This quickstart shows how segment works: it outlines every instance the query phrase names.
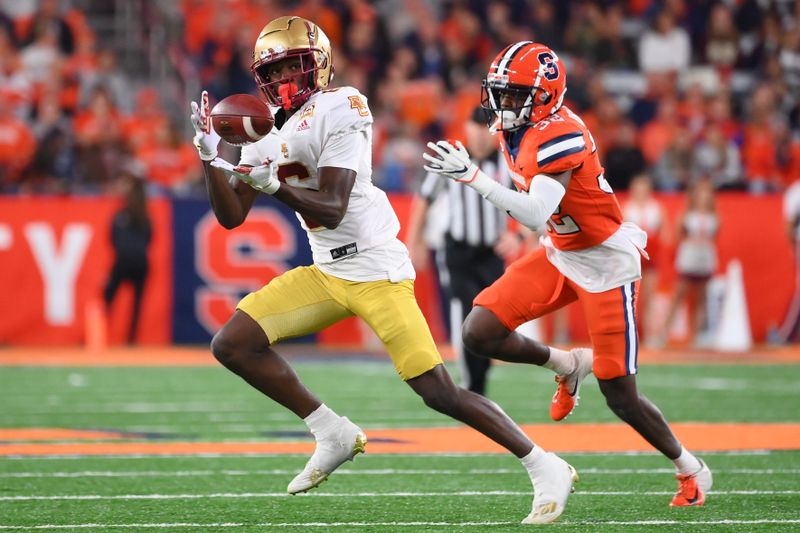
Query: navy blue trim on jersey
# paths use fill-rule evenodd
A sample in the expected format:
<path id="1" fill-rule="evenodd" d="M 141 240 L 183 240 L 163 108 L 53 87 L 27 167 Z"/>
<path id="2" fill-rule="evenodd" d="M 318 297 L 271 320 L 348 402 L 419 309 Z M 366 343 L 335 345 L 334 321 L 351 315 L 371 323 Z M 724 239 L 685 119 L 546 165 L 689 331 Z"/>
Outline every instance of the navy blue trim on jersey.
<path id="1" fill-rule="evenodd" d="M 558 153 L 545 159 L 538 163 L 540 168 L 552 162 L 562 158 L 582 151 L 585 149 L 585 145 L 583 146 L 575 147 Z"/>
<path id="2" fill-rule="evenodd" d="M 582 141 L 583 133 L 579 132 L 568 133 L 549 140 L 538 147 L 537 152 L 537 161 L 541 153 L 551 147 L 558 149 L 558 145 L 564 143 L 571 144 L 570 141 L 580 138 L 581 142 L 580 146 L 573 146 L 559 151 L 537 162 L 540 168 L 557 160 L 582 151 L 585 149 L 585 142 Z"/>
<path id="3" fill-rule="evenodd" d="M 581 132 L 574 132 L 572 133 L 564 134 L 549 140 L 539 145 L 538 150 L 545 149 L 558 143 L 576 138 L 581 136 L 584 134 Z"/>
<path id="4" fill-rule="evenodd" d="M 516 130 L 505 133 L 505 138 L 509 153 L 513 160 L 516 160 L 525 134 L 530 127 L 530 124 L 523 126 Z"/>

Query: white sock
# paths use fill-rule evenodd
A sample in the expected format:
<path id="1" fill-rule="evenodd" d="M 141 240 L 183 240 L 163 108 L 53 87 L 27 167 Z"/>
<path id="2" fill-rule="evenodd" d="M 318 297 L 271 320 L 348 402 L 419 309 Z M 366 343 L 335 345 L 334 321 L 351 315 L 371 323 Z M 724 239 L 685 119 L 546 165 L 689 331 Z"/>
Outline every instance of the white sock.
<path id="1" fill-rule="evenodd" d="M 702 467 L 702 465 L 696 457 L 682 446 L 681 449 L 681 454 L 673 461 L 675 465 L 677 472 L 681 474 L 693 474 L 699 471 Z"/>
<path id="2" fill-rule="evenodd" d="M 547 362 L 542 365 L 546 368 L 553 370 L 557 374 L 564 375 L 574 371 L 576 364 L 576 360 L 572 352 L 550 347 L 550 356 Z"/>
<path id="3" fill-rule="evenodd" d="M 539 446 L 535 445 L 534 446 L 530 453 L 519 459 L 528 472 L 532 479 L 535 473 L 542 460 L 546 456 L 546 452 Z"/>
<path id="4" fill-rule="evenodd" d="M 312 434 L 316 436 L 323 434 L 336 425 L 339 421 L 340 417 L 323 403 L 314 411 L 304 419 L 304 420 Z"/>

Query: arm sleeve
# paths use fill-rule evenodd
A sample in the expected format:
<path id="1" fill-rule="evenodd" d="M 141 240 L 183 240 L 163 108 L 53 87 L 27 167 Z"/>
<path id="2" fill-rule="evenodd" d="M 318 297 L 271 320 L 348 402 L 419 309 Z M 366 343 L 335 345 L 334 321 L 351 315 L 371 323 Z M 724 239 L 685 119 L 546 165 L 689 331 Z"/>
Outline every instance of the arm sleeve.
<path id="1" fill-rule="evenodd" d="M 542 226 L 557 208 L 566 191 L 562 184 L 546 175 L 537 175 L 532 180 L 529 193 L 508 189 L 486 175 L 479 170 L 474 180 L 468 184 L 494 205 L 507 213 L 526 227 L 534 230 Z"/>

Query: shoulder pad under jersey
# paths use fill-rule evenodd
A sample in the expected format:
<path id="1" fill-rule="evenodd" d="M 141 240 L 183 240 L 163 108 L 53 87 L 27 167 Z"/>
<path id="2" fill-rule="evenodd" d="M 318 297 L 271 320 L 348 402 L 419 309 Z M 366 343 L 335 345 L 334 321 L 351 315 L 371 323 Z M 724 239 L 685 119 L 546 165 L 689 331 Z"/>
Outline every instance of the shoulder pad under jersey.
<path id="1" fill-rule="evenodd" d="M 314 108 L 312 112 L 322 121 L 326 137 L 341 135 L 369 128 L 373 122 L 373 117 L 368 106 L 367 98 L 356 89 L 352 87 L 340 87 L 321 91 L 312 102 Z"/>
<path id="2" fill-rule="evenodd" d="M 592 152 L 592 144 L 588 131 L 584 125 L 568 116 L 562 118 L 561 114 L 552 116 L 548 121 L 541 121 L 528 133 L 535 136 L 536 162 L 540 173 L 556 174 L 577 168 Z"/>

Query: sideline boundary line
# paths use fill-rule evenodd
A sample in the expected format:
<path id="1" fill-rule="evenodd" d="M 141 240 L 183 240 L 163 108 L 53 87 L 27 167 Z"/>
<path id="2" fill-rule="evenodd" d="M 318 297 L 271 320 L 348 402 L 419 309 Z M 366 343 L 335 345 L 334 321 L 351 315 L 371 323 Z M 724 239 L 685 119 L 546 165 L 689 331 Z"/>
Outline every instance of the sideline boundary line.
<path id="1" fill-rule="evenodd" d="M 100 494 L 66 495 L 30 495 L 0 496 L 0 501 L 9 502 L 32 501 L 94 501 L 117 500 L 131 501 L 136 500 L 181 500 L 226 499 L 275 498 L 291 498 L 296 496 L 283 492 L 243 493 L 171 494 L 118 494 L 104 495 Z M 429 497 L 454 497 L 531 496 L 531 491 L 506 491 L 498 490 L 494 491 L 415 492 L 400 491 L 394 492 L 370 492 L 348 493 L 312 492 L 298 497 L 305 498 L 391 498 L 402 497 L 406 498 Z M 583 496 L 663 496 L 674 495 L 674 489 L 665 491 L 577 491 L 570 497 Z M 737 490 L 719 491 L 713 490 L 709 493 L 715 496 L 755 496 L 800 495 L 800 490 Z"/>
<path id="2" fill-rule="evenodd" d="M 142 529 L 180 528 L 188 527 L 197 528 L 241 528 L 245 527 L 270 528 L 371 527 L 478 527 L 514 525 L 519 525 L 518 521 L 451 522 L 450 522 L 417 521 L 413 522 L 308 522 L 304 523 L 278 522 L 249 523 L 245 522 L 201 523 L 180 522 L 176 523 L 153 523 L 107 524 L 92 523 L 80 524 L 53 524 L 28 526 L 0 525 L 0 529 L 6 530 L 67 529 L 106 529 L 110 528 L 125 529 L 133 528 Z M 566 526 L 584 525 L 597 527 L 608 526 L 689 525 L 735 525 L 800 524 L 800 519 L 764 519 L 744 520 L 727 519 L 725 520 L 680 520 L 582 521 L 560 520 L 558 524 Z"/>
<path id="3" fill-rule="evenodd" d="M 193 477 L 216 476 L 246 477 L 255 476 L 291 476 L 297 473 L 297 469 L 251 470 L 237 470 L 219 469 L 217 470 L 173 470 L 115 471 L 75 471 L 37 472 L 29 471 L 0 473 L 0 478 L 26 479 L 33 478 L 116 478 L 157 477 Z M 405 469 L 337 469 L 337 475 L 361 476 L 470 475 L 509 475 L 519 473 L 519 469 L 500 468 L 498 469 L 427 469 L 423 470 Z M 675 474 L 675 468 L 643 468 L 639 469 L 629 468 L 612 469 L 596 468 L 581 468 L 580 475 L 648 475 Z M 715 467 L 714 474 L 763 476 L 788 475 L 800 475 L 800 469 L 788 469 L 784 470 L 772 469 L 740 468 L 720 469 Z"/>
<path id="4" fill-rule="evenodd" d="M 77 455 L 147 455 L 246 454 L 312 454 L 316 443 L 310 439 L 299 441 L 197 442 L 148 441 L 82 442 L 0 442 L 0 456 Z M 800 450 L 800 423 L 770 423 L 766 424 L 740 423 L 676 423 L 671 426 L 679 439 L 689 449 L 722 451 L 741 450 Z M 370 441 L 367 451 L 372 454 L 423 453 L 508 453 L 501 446 L 467 426 L 402 429 L 366 429 Z M 539 445 L 545 449 L 560 453 L 581 452 L 597 452 L 652 451 L 652 447 L 630 427 L 621 423 L 568 424 L 523 424 L 522 429 Z M 6 439 L 14 430 L 5 430 Z M 26 436 L 31 429 L 21 429 Z"/>
<path id="5" fill-rule="evenodd" d="M 11 347 L 0 349 L 0 366 L 52 366 L 97 367 L 134 366 L 143 367 L 184 366 L 220 366 L 206 347 L 184 346 L 150 346 L 138 347 L 114 346 L 101 350 L 88 350 L 82 346 L 62 347 L 56 350 L 46 347 Z M 663 350 L 640 349 L 639 360 L 641 364 L 713 365 L 717 364 L 740 365 L 790 364 L 800 363 L 800 348 L 793 346 L 775 346 L 760 345 L 745 353 L 727 353 L 693 349 L 689 347 L 673 347 Z M 281 354 L 291 359 L 323 362 L 328 361 L 362 360 L 391 363 L 384 351 L 371 351 L 358 346 L 322 346 L 318 344 L 286 344 L 281 346 Z M 450 362 L 455 360 L 452 348 L 447 344 L 440 344 L 439 350 L 444 360 Z"/>

